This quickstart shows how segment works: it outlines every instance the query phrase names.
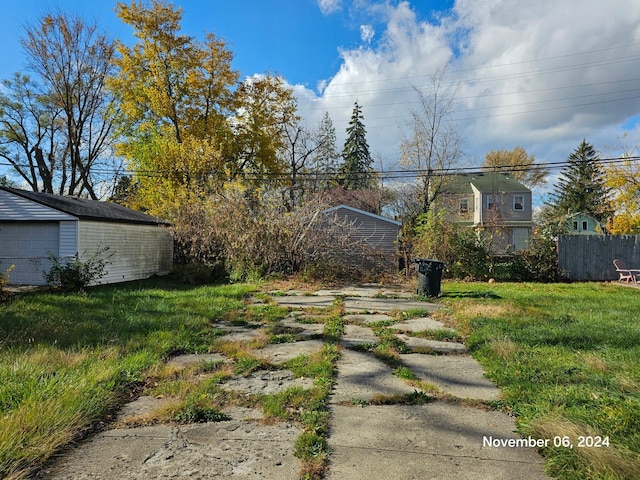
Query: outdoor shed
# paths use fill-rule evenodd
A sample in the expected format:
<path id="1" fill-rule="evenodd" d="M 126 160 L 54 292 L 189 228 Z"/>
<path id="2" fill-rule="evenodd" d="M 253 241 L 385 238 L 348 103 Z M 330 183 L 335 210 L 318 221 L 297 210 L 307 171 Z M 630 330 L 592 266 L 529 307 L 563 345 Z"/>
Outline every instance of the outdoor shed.
<path id="1" fill-rule="evenodd" d="M 9 284 L 45 285 L 44 273 L 51 268 L 50 254 L 62 260 L 78 255 L 81 259 L 90 257 L 105 248 L 104 257 L 108 257 L 105 276 L 97 283 L 117 283 L 170 273 L 173 261 L 173 243 L 167 222 L 113 203 L 0 187 L 0 272 L 4 272 L 13 265 L 9 275 Z"/>
<path id="2" fill-rule="evenodd" d="M 352 226 L 358 239 L 362 240 L 372 248 L 370 252 L 359 254 L 352 252 L 344 252 L 336 251 L 335 254 L 344 258 L 345 264 L 377 270 L 392 271 L 398 269 L 397 243 L 400 230 L 401 222 L 346 205 L 340 205 L 324 210 L 325 214 L 334 216 L 342 222 L 347 222 Z"/>
<path id="3" fill-rule="evenodd" d="M 332 214 L 352 224 L 357 231 L 359 236 L 373 246 L 387 253 L 396 253 L 397 249 L 397 243 L 401 222 L 345 205 L 338 205 L 325 211 L 326 214 Z"/>

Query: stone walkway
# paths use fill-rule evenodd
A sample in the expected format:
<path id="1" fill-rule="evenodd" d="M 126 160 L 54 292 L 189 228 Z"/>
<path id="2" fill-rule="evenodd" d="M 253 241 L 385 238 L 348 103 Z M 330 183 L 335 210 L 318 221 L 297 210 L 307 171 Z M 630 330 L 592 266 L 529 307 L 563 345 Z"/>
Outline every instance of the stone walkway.
<path id="1" fill-rule="evenodd" d="M 468 353 L 464 345 L 422 338 L 427 330 L 452 331 L 428 315 L 437 308 L 437 304 L 412 300 L 411 295 L 394 288 L 351 287 L 342 289 L 272 295 L 272 300 L 291 309 L 290 315 L 279 323 L 303 339 L 294 343 L 271 344 L 255 351 L 255 356 L 276 365 L 302 354 L 312 354 L 323 346 L 322 325 L 301 321 L 304 312 L 333 306 L 338 298 L 343 301 L 345 330 L 342 340 L 336 385 L 330 398 L 331 429 L 328 441 L 331 452 L 329 468 L 325 478 L 334 480 L 479 479 L 545 479 L 542 459 L 533 448 L 485 446 L 484 439 L 518 439 L 513 418 L 478 406 L 482 401 L 499 399 L 501 393 L 483 374 L 482 368 Z M 262 422 L 262 412 L 254 409 L 235 407 L 225 411 L 228 421 L 201 424 L 114 428 L 97 434 L 68 452 L 33 477 L 60 480 L 128 478 L 133 479 L 299 479 L 301 463 L 293 454 L 293 446 L 301 431 L 300 425 L 284 422 Z M 393 369 L 369 352 L 380 340 L 373 329 L 383 327 L 407 347 L 398 360 L 421 381 L 432 386 L 426 394 L 435 396 L 435 401 L 416 405 L 394 400 L 412 394 L 429 399 L 414 386 L 395 375 Z M 274 393 L 293 386 L 308 388 L 313 384 L 309 379 L 297 378 L 289 370 L 259 370 L 245 377 L 233 377 L 223 384 L 225 389 L 244 394 Z M 120 426 L 159 407 L 167 400 L 144 396 L 124 407 L 118 418 Z M 195 363 L 224 361 L 224 355 L 182 355 L 171 361 L 174 368 L 184 368 Z M 254 329 L 229 325 L 226 337 L 235 341 L 249 341 L 260 334 Z"/>

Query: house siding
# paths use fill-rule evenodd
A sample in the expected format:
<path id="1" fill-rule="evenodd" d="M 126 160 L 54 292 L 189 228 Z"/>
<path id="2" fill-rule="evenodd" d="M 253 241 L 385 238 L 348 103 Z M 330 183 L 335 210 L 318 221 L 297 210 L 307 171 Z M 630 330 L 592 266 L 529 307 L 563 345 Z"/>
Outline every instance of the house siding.
<path id="1" fill-rule="evenodd" d="M 437 205 L 448 212 L 447 220 L 471 227 L 487 236 L 491 241 L 490 248 L 493 253 L 506 254 L 527 248 L 532 228 L 532 192 L 511 176 L 501 173 L 489 174 L 457 175 L 453 178 L 448 190 L 438 197 Z M 460 210 L 460 201 L 465 199 L 469 210 L 465 212 Z"/>
<path id="2" fill-rule="evenodd" d="M 350 209 L 337 207 L 333 213 L 353 224 L 354 228 L 357 229 L 357 236 L 361 239 L 366 241 L 373 246 L 381 249 L 389 253 L 394 253 L 397 249 L 397 242 L 399 231 L 399 226 L 394 223 L 356 212 Z"/>
<path id="3" fill-rule="evenodd" d="M 97 283 L 114 283 L 146 278 L 155 274 L 162 275 L 169 273 L 172 267 L 173 253 L 173 241 L 167 227 L 148 225 L 137 225 L 107 222 L 87 221 L 79 221 L 79 245 L 78 252 L 81 258 L 89 258 L 102 249 L 109 247 L 103 256 L 108 257 L 107 274 Z"/>
<path id="4" fill-rule="evenodd" d="M 483 193 L 481 197 L 482 207 L 482 215 L 480 223 L 491 226 L 492 223 L 521 222 L 531 221 L 531 203 L 532 201 L 531 192 L 499 192 L 497 193 Z M 524 206 L 523 210 L 515 210 L 513 209 L 515 195 L 520 195 L 524 197 Z M 495 209 L 490 211 L 488 207 L 490 196 L 495 200 Z"/>
<path id="5" fill-rule="evenodd" d="M 59 246 L 57 254 L 60 257 L 65 257 L 74 256 L 78 251 L 78 221 L 59 221 Z"/>

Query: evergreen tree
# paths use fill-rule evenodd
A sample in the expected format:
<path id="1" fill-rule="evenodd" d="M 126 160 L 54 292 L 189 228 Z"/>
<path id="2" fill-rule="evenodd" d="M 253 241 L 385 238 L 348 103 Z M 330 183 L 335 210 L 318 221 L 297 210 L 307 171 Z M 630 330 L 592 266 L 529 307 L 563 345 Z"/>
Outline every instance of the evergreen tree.
<path id="1" fill-rule="evenodd" d="M 318 175 L 317 189 L 326 189 L 335 185 L 335 177 L 338 172 L 338 160 L 340 157 L 336 144 L 336 134 L 334 126 L 328 112 L 326 112 L 320 123 L 318 131 L 318 148 L 315 155 L 314 162 L 314 168 Z"/>
<path id="2" fill-rule="evenodd" d="M 560 222 L 568 213 L 584 213 L 592 216 L 600 222 L 604 222 L 612 213 L 608 195 L 608 190 L 605 184 L 605 178 L 599 162 L 599 157 L 591 144 L 583 140 L 576 150 L 568 157 L 568 162 L 561 172 L 561 177 L 552 195 L 552 202 L 548 205 L 550 216 Z"/>
<path id="3" fill-rule="evenodd" d="M 369 152 L 369 147 L 366 140 L 366 132 L 361 109 L 356 101 L 353 111 L 352 116 L 347 129 L 347 136 L 343 151 L 343 163 L 339 170 L 339 184 L 345 188 L 354 190 L 371 188 L 374 184 L 374 173 L 371 166 L 373 162 Z"/>

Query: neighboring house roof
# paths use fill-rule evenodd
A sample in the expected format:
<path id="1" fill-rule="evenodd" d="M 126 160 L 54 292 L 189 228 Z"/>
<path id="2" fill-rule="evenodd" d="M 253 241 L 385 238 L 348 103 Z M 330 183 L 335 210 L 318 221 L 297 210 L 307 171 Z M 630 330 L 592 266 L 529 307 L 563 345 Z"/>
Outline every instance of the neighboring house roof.
<path id="1" fill-rule="evenodd" d="M 459 174 L 451 176 L 451 180 L 446 182 L 444 189 L 445 193 L 466 194 L 472 194 L 474 187 L 478 192 L 489 194 L 500 192 L 527 192 L 531 191 L 511 175 L 506 173 L 494 172 L 488 173 Z"/>
<path id="2" fill-rule="evenodd" d="M 403 225 L 399 221 L 386 217 L 381 216 L 370 212 L 365 211 L 346 205 L 339 205 L 328 209 L 323 212 L 326 213 L 331 213 L 335 212 L 340 209 L 345 209 L 361 215 L 364 215 L 372 218 L 390 223 L 399 226 Z"/>
<path id="3" fill-rule="evenodd" d="M 130 209 L 118 204 L 107 202 L 72 197 L 68 197 L 40 192 L 36 192 L 6 187 L 0 187 L 0 189 L 34 202 L 74 216 L 83 220 L 91 220 L 126 223 L 160 225 L 169 225 L 169 223 L 161 219 Z"/>
<path id="4" fill-rule="evenodd" d="M 592 215 L 585 213 L 580 212 L 577 212 L 573 213 L 568 213 L 566 217 L 568 219 L 566 220 L 577 219 L 588 219 L 592 220 L 596 223 L 599 224 L 600 222 Z"/>
<path id="5" fill-rule="evenodd" d="M 489 173 L 487 174 L 478 174 L 473 176 L 471 183 L 477 190 L 483 193 L 504 192 L 527 192 L 531 191 L 511 175 L 503 173 Z"/>

